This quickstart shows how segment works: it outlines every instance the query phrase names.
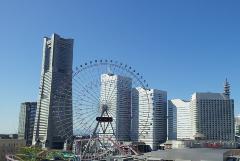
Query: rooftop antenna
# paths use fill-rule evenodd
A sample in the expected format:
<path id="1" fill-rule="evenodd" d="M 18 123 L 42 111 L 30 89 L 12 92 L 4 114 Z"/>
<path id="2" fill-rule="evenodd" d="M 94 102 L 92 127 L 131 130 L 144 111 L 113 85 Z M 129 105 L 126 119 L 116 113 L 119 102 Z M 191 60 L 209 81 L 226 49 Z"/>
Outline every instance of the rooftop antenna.
<path id="1" fill-rule="evenodd" d="M 111 76 L 113 76 L 114 75 L 111 70 L 110 66 L 107 66 L 107 74 Z"/>
<path id="2" fill-rule="evenodd" d="M 230 84 L 227 79 L 227 77 L 224 84 L 224 95 L 226 95 L 229 99 L 230 97 Z"/>

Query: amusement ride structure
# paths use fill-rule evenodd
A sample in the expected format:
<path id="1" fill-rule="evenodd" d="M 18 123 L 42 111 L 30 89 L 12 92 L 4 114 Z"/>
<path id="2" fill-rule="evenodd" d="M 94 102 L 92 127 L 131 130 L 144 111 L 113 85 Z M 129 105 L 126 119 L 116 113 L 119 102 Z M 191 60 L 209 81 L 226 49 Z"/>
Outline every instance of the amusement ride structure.
<path id="1" fill-rule="evenodd" d="M 55 128 L 59 128 L 59 135 L 65 142 L 64 149 L 67 151 L 71 151 L 81 160 L 102 160 L 109 156 L 118 155 L 136 155 L 139 153 L 132 143 L 133 141 L 137 142 L 147 134 L 143 131 L 147 128 L 149 114 L 150 102 L 149 97 L 147 92 L 148 86 L 146 82 L 138 72 L 130 66 L 113 60 L 95 60 L 93 61 L 87 62 L 77 67 L 73 71 L 71 81 L 63 81 L 61 87 L 60 87 L 62 92 L 54 96 L 54 109 L 52 114 L 57 121 Z M 133 89 L 137 88 L 142 88 L 145 93 L 141 93 L 141 100 L 143 101 L 137 103 L 136 107 L 142 102 L 144 102 L 144 110 L 141 111 L 137 108 L 133 108 Z M 62 90 L 68 85 L 72 86 L 71 90 Z M 72 117 L 63 117 L 69 115 Z M 67 123 L 68 128 L 65 127 Z"/>

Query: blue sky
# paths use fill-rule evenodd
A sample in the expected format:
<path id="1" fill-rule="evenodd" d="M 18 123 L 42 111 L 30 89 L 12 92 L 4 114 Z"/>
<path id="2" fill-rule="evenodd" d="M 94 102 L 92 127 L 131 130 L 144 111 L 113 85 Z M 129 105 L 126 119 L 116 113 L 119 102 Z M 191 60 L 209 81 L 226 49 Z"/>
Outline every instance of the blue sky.
<path id="1" fill-rule="evenodd" d="M 239 72 L 240 66 L 240 1 L 236 0 L 150 0 L 123 0 L 119 1 L 113 0 L 66 0 L 43 0 L 39 1 L 21 0 L 0 0 L 0 68 L 1 72 L 0 81 L 0 133 L 12 133 L 17 131 L 20 103 L 26 101 L 37 101 L 42 55 L 42 37 L 51 35 L 54 31 L 64 37 L 70 37 L 75 39 L 74 50 L 74 66 L 90 60 L 105 58 L 124 62 L 136 68 L 145 78 L 151 87 L 168 91 L 168 99 L 177 98 L 189 99 L 193 92 L 222 92 L 225 78 L 229 78 L 232 88 L 232 96 L 235 100 L 235 113 L 240 113 L 240 76 Z"/>

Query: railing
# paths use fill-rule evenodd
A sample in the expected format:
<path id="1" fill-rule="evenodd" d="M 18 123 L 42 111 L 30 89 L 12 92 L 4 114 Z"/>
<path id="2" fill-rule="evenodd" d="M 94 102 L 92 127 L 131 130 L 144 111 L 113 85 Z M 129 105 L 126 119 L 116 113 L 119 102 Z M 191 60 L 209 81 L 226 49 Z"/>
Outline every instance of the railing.
<path id="1" fill-rule="evenodd" d="M 5 157 L 7 161 L 20 161 L 21 159 L 15 156 L 10 154 L 11 155 L 7 154 Z"/>
<path id="2" fill-rule="evenodd" d="M 240 156 L 240 149 L 233 149 L 231 150 L 230 150 L 224 153 L 223 156 L 223 161 L 226 161 L 227 159 L 227 157 L 232 156 Z"/>
<path id="3" fill-rule="evenodd" d="M 121 144 L 117 141 L 116 140 L 111 138 L 112 137 L 98 137 L 94 138 L 87 138 L 79 139 L 75 140 L 75 152 L 81 159 L 82 160 L 87 161 L 94 160 L 98 158 L 102 158 L 106 157 L 112 153 L 113 154 L 117 150 L 121 156 L 122 155 L 125 156 L 134 154 L 135 155 L 139 155 L 139 153 L 131 146 L 133 145 L 127 145 Z M 108 140 L 111 145 L 111 149 L 109 146 L 109 149 L 99 149 L 95 151 L 95 154 L 91 153 L 87 153 L 87 152 L 83 154 L 86 150 L 87 149 L 81 149 L 85 147 L 83 146 L 89 142 L 97 142 L 102 143 L 101 140 L 102 139 Z M 83 144 L 84 142 L 85 144 Z"/>

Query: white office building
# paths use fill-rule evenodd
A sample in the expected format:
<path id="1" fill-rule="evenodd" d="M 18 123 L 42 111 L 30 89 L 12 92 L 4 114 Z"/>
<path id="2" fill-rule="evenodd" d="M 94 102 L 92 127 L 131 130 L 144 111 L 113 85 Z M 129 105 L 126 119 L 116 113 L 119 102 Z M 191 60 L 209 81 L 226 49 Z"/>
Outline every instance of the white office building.
<path id="1" fill-rule="evenodd" d="M 188 101 L 183 100 L 179 99 L 168 100 L 168 140 L 187 140 L 192 139 L 192 134 L 191 119 L 190 102 Z"/>
<path id="2" fill-rule="evenodd" d="M 191 119 L 192 123 L 193 135 L 194 137 L 201 136 L 202 138 L 203 139 L 208 140 L 233 141 L 235 140 L 234 119 L 234 103 L 233 99 L 230 99 L 230 86 L 228 82 L 226 80 L 224 91 L 224 93 L 194 93 L 192 96 L 190 103 L 191 113 L 192 111 Z"/>
<path id="3" fill-rule="evenodd" d="M 145 89 L 138 87 L 140 88 L 134 88 L 132 91 L 132 121 L 131 136 L 133 141 L 145 142 L 148 146 L 149 144 L 152 149 L 152 150 L 156 150 L 158 146 L 162 143 L 166 141 L 167 135 L 167 92 L 155 89 Z"/>
<path id="4" fill-rule="evenodd" d="M 110 74 L 102 74 L 101 77 L 101 93 L 100 95 L 101 107 L 105 106 L 105 108 L 109 108 L 107 110 L 108 114 L 106 113 L 103 115 L 106 117 L 111 116 L 113 119 L 112 126 L 114 127 L 108 126 L 106 133 L 113 134 L 115 134 L 117 140 L 120 141 L 130 141 L 131 116 L 131 99 L 132 79 L 130 78 L 118 75 Z"/>

